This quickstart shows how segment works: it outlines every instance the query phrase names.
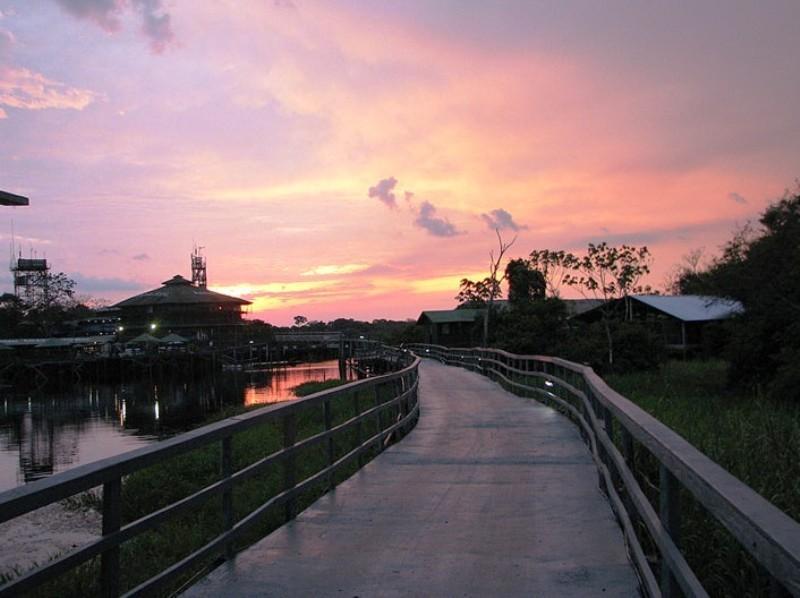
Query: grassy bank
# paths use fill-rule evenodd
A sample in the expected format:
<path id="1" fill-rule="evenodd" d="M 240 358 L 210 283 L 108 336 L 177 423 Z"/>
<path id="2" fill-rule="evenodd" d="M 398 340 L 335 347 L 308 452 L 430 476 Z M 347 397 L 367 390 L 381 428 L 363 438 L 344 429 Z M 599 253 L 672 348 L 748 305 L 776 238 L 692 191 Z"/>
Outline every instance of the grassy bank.
<path id="1" fill-rule="evenodd" d="M 121 548 L 122 590 L 127 591 L 198 549 L 223 531 L 221 496 L 216 496 L 186 514 L 175 518 L 123 544 Z M 218 442 L 145 469 L 124 478 L 122 490 L 122 508 L 123 526 L 190 495 L 220 479 L 221 448 Z M 233 439 L 233 470 L 239 470 L 279 450 L 283 436 L 282 422 L 278 419 L 238 434 Z M 278 463 L 263 473 L 237 485 L 233 493 L 235 521 L 239 521 L 284 489 L 284 466 Z M 95 559 L 42 588 L 36 595 L 49 596 L 99 596 L 99 559 Z M 375 405 L 374 388 L 334 398 L 331 402 L 334 427 L 353 417 L 355 396 L 362 412 Z M 299 482 L 322 469 L 328 464 L 327 443 L 320 443 L 296 453 L 296 478 Z M 285 506 L 276 506 L 254 528 L 236 541 L 236 548 L 240 549 L 258 540 L 287 521 Z M 325 429 L 321 405 L 299 413 L 296 417 L 297 437 L 298 442 Z M 335 458 L 339 459 L 357 446 L 356 431 L 352 429 L 337 435 L 334 445 Z M 296 512 L 304 509 L 328 490 L 328 482 L 323 480 L 296 498 Z M 299 397 L 342 384 L 335 381 L 305 383 L 294 391 Z M 197 567 L 168 589 L 174 591 L 201 575 L 219 561 L 209 560 L 201 567 Z M 334 483 L 339 483 L 359 469 L 356 460 L 335 473 Z M 373 420 L 364 424 L 363 438 L 376 434 L 377 424 Z M 394 407 L 382 416 L 383 425 L 397 416 Z M 388 388 L 378 396 L 381 401 L 389 400 Z M 365 460 L 371 459 L 375 453 L 368 452 Z M 226 417 L 237 414 L 232 411 L 224 413 Z"/>
<path id="2" fill-rule="evenodd" d="M 673 361 L 665 364 L 658 370 L 606 377 L 611 386 L 677 432 L 702 452 L 795 519 L 800 520 L 800 425 L 800 405 L 770 400 L 760 396 L 726 387 L 726 363 L 719 361 Z M 682 498 L 684 513 L 682 532 L 687 559 L 711 595 L 768 596 L 767 578 L 724 529 L 710 518 L 685 492 Z M 654 471 L 654 483 L 659 478 Z"/>
<path id="3" fill-rule="evenodd" d="M 305 382 L 299 385 L 295 386 L 292 390 L 297 397 L 304 397 L 319 392 L 340 386 L 349 382 L 338 379 L 329 379 L 331 380 L 319 381 L 313 381 Z"/>

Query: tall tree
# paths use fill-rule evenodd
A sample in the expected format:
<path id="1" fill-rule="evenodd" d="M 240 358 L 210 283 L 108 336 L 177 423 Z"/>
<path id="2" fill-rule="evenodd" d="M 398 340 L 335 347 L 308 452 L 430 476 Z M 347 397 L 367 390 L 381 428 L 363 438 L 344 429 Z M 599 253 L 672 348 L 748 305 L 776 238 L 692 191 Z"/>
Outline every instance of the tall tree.
<path id="1" fill-rule="evenodd" d="M 794 195 L 786 193 L 783 198 L 769 206 L 760 217 L 760 228 L 747 226 L 737 231 L 711 266 L 692 280 L 694 292 L 727 297 L 740 301 L 744 307 L 744 313 L 731 329 L 732 337 L 728 347 L 728 356 L 731 361 L 731 381 L 738 383 L 764 384 L 773 396 L 800 399 L 800 298 L 800 185 Z"/>
<path id="2" fill-rule="evenodd" d="M 552 297 L 560 297 L 560 288 L 571 267 L 576 261 L 577 258 L 571 253 L 560 250 L 552 250 L 544 249 L 542 250 L 533 250 L 530 254 L 528 262 L 531 268 L 540 272 L 545 280 L 547 294 Z"/>
<path id="3" fill-rule="evenodd" d="M 499 275 L 503 258 L 506 252 L 513 246 L 517 239 L 517 235 L 509 242 L 504 242 L 499 228 L 495 228 L 498 243 L 498 247 L 496 255 L 494 250 L 490 251 L 489 283 L 491 286 L 491 290 L 487 304 L 487 311 L 484 318 L 483 337 L 483 345 L 488 347 L 489 333 L 489 322 L 493 311 L 495 299 L 500 296 L 500 286 L 505 277 L 505 270 L 501 277 Z"/>
<path id="4" fill-rule="evenodd" d="M 623 299 L 632 294 L 651 291 L 650 286 L 643 286 L 639 284 L 643 276 L 650 272 L 651 254 L 646 246 L 639 247 L 624 245 L 616 247 L 603 242 L 597 245 L 590 243 L 584 256 L 580 257 L 571 256 L 565 265 L 571 272 L 565 276 L 564 283 L 577 288 L 585 296 L 591 296 L 604 302 L 600 307 L 607 342 L 609 367 L 613 368 L 614 346 L 610 323 L 613 307 L 612 300 Z M 628 319 L 629 302 L 625 301 L 625 319 Z"/>
<path id="5" fill-rule="evenodd" d="M 509 303 L 513 306 L 520 305 L 531 301 L 544 299 L 546 294 L 546 281 L 544 275 L 538 270 L 532 268 L 529 261 L 524 259 L 519 258 L 508 261 L 505 271 L 505 276 L 508 286 L 508 297 Z"/>

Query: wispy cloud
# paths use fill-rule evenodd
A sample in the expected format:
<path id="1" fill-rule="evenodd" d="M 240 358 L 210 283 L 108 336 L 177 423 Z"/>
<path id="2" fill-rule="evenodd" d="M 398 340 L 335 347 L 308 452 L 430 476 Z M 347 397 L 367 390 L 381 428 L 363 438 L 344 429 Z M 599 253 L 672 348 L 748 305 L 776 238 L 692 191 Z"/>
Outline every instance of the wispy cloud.
<path id="1" fill-rule="evenodd" d="M 148 261 L 152 258 L 146 253 L 140 253 L 135 255 L 130 259 L 137 261 Z"/>
<path id="2" fill-rule="evenodd" d="M 503 208 L 493 209 L 489 214 L 482 214 L 481 217 L 487 224 L 490 229 L 504 230 L 506 229 L 516 231 L 527 229 L 527 226 L 516 223 L 510 213 Z"/>
<path id="3" fill-rule="evenodd" d="M 391 208 L 396 208 L 397 206 L 395 193 L 393 191 L 397 184 L 397 180 L 394 176 L 380 180 L 376 185 L 369 188 L 368 195 L 371 198 L 377 198 L 386 205 Z"/>
<path id="4" fill-rule="evenodd" d="M 308 277 L 309 276 L 325 276 L 349 274 L 365 270 L 369 267 L 367 264 L 356 263 L 352 264 L 326 265 L 317 266 L 301 273 L 300 276 Z"/>
<path id="5" fill-rule="evenodd" d="M 141 19 L 141 31 L 149 40 L 151 50 L 156 53 L 162 53 L 174 40 L 174 34 L 172 30 L 170 14 L 164 11 L 161 0 L 55 0 L 66 12 L 77 18 L 88 20 L 94 23 L 107 32 L 113 33 L 121 30 L 121 17 L 123 12 L 130 8 L 136 11 Z"/>
<path id="6" fill-rule="evenodd" d="M 419 227 L 425 229 L 429 234 L 440 237 L 451 237 L 460 234 L 457 228 L 446 218 L 436 216 L 436 209 L 434 205 L 428 201 L 423 201 L 420 205 L 419 211 L 414 223 Z"/>
<path id="7" fill-rule="evenodd" d="M 743 205 L 748 204 L 748 200 L 743 196 L 736 192 L 732 192 L 728 194 L 728 198 L 736 203 Z"/>
<path id="8" fill-rule="evenodd" d="M 91 91 L 84 89 L 74 88 L 59 82 L 51 80 L 39 73 L 23 68 L 4 67 L 0 66 L 0 106 L 30 110 L 57 109 L 65 109 L 82 110 L 97 99 L 98 95 Z"/>

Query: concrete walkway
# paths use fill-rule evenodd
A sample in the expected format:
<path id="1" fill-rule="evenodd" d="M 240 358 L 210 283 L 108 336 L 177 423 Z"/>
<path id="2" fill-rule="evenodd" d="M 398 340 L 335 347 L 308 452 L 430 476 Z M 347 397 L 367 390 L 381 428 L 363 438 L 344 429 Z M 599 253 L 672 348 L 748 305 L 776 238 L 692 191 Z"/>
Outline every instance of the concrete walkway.
<path id="1" fill-rule="evenodd" d="M 421 365 L 421 419 L 413 432 L 291 521 L 213 572 L 186 593 L 190 596 L 333 596 L 345 597 L 398 596 L 638 596 L 638 582 L 626 554 L 622 534 L 603 495 L 597 489 L 597 471 L 574 425 L 551 409 L 506 392 L 480 375 L 427 361 Z"/>

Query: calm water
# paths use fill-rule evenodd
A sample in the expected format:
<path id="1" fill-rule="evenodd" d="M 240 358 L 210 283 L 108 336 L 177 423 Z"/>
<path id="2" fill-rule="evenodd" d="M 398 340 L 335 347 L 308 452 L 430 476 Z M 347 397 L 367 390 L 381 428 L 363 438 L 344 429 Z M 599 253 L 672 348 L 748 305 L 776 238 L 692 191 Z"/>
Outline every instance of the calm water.
<path id="1" fill-rule="evenodd" d="M 229 405 L 256 405 L 294 399 L 292 388 L 306 381 L 339 379 L 338 362 L 334 360 L 288 367 L 273 371 L 229 372 L 201 381 L 160 385 L 142 382 L 127 384 L 88 384 L 75 387 L 68 392 L 20 396 L 0 392 L 0 491 L 5 490 L 77 466 L 143 446 L 192 427 Z"/>

